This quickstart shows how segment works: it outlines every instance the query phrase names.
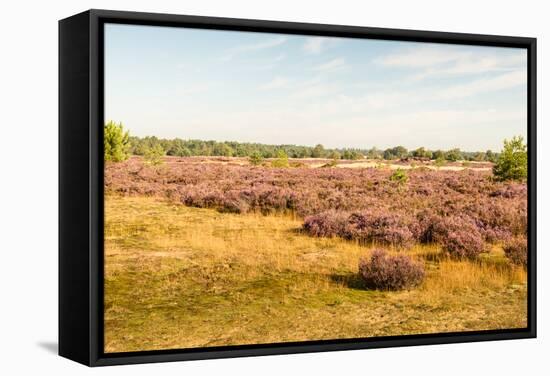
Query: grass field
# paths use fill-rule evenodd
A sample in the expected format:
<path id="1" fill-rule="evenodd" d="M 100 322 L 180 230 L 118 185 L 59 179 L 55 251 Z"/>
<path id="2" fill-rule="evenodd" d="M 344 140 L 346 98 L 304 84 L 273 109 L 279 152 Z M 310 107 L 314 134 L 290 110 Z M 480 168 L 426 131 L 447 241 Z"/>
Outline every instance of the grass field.
<path id="1" fill-rule="evenodd" d="M 421 287 L 409 291 L 389 292 L 364 290 L 357 276 L 358 259 L 369 254 L 371 247 L 336 238 L 313 238 L 301 233 L 302 220 L 288 215 L 233 214 L 169 203 L 159 198 L 139 196 L 126 197 L 110 194 L 105 197 L 105 352 L 112 352 L 328 339 L 526 327 L 527 307 L 525 270 L 507 262 L 500 247 L 494 245 L 491 252 L 475 261 L 456 261 L 444 257 L 438 246 L 417 245 L 406 252 L 426 263 L 427 276 Z"/>

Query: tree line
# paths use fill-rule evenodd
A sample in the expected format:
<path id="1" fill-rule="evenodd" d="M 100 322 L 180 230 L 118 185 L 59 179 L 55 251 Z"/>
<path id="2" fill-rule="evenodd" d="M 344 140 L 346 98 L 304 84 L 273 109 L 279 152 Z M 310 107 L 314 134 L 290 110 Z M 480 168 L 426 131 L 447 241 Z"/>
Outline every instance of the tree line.
<path id="1" fill-rule="evenodd" d="M 489 161 L 496 164 L 494 170 L 495 176 L 506 176 L 506 178 L 525 178 L 527 174 L 527 146 L 523 141 L 523 137 L 514 137 L 510 140 L 505 140 L 502 152 L 498 153 L 491 151 L 466 152 L 456 148 L 448 150 L 431 150 L 421 147 L 410 151 L 401 145 L 383 150 L 374 147 L 367 149 L 341 148 L 326 148 L 320 144 L 313 147 L 294 145 L 275 145 L 229 141 L 221 142 L 213 141 L 174 139 L 164 139 L 153 136 L 141 137 L 131 136 L 121 123 L 111 122 L 106 123 L 104 130 L 104 142 L 105 160 L 116 162 L 125 160 L 131 155 L 143 156 L 146 160 L 153 164 L 160 163 L 163 155 L 183 157 L 202 156 L 248 157 L 252 164 L 260 164 L 263 159 L 270 158 L 277 158 L 281 163 L 288 164 L 288 158 L 321 158 L 353 160 L 366 158 L 390 160 L 411 158 L 425 160 L 434 160 L 441 163 L 448 161 Z"/>
<path id="2" fill-rule="evenodd" d="M 144 156 L 154 150 L 165 155 L 182 157 L 199 156 L 244 157 L 278 158 L 282 151 L 289 158 L 314 158 L 356 160 L 365 158 L 390 160 L 410 158 L 432 160 L 457 161 L 461 160 L 470 161 L 486 161 L 495 162 L 498 158 L 498 153 L 491 150 L 475 152 L 463 151 L 457 148 L 446 150 L 429 150 L 423 147 L 412 150 L 400 146 L 384 149 L 373 147 L 369 149 L 351 148 L 326 148 L 320 144 L 314 146 L 288 145 L 276 145 L 230 141 L 223 141 L 185 140 L 180 138 L 166 139 L 150 136 L 144 137 L 128 136 L 128 153 L 132 155 Z"/>

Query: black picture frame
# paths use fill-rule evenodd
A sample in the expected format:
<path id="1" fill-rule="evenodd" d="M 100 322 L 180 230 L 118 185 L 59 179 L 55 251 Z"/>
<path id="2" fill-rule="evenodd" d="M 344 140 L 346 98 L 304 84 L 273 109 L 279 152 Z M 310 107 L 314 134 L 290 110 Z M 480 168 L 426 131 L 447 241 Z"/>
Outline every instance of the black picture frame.
<path id="1" fill-rule="evenodd" d="M 59 355 L 86 365 L 92 366 L 281 354 L 467 342 L 530 338 L 536 338 L 536 38 L 392 29 L 239 19 L 99 10 L 90 10 L 59 21 Z M 103 106 L 103 24 L 108 23 L 167 26 L 340 37 L 525 48 L 528 55 L 528 134 L 528 326 L 524 329 L 497 330 L 336 340 L 329 340 L 259 345 L 246 345 L 177 350 L 165 350 L 107 354 L 103 352 Z"/>

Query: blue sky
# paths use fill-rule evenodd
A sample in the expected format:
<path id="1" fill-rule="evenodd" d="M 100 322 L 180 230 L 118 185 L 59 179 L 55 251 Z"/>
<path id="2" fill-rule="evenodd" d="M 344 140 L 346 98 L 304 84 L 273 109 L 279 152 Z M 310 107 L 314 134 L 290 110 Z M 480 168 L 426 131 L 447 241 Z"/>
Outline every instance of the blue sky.
<path id="1" fill-rule="evenodd" d="M 105 28 L 105 119 L 123 123 L 133 135 L 173 138 L 308 145 L 322 144 L 328 147 L 384 148 L 399 145 L 412 149 L 422 146 L 432 149 L 500 150 L 504 138 L 527 134 L 527 55 L 524 49 L 467 46 L 242 32 L 108 24 Z"/>

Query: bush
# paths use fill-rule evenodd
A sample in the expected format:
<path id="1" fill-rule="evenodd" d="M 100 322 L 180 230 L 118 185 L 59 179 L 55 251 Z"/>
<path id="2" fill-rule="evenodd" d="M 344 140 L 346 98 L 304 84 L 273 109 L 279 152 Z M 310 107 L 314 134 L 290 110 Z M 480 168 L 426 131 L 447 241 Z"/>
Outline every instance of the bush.
<path id="1" fill-rule="evenodd" d="M 279 168 L 285 168 L 289 167 L 288 155 L 287 155 L 285 151 L 281 149 L 282 150 L 278 150 L 277 155 L 277 159 L 273 160 L 271 163 L 272 167 Z"/>
<path id="2" fill-rule="evenodd" d="M 392 174 L 389 179 L 392 181 L 397 183 L 401 185 L 406 184 L 408 180 L 408 176 L 405 170 L 398 168 Z"/>
<path id="3" fill-rule="evenodd" d="M 249 161 L 251 165 L 257 166 L 262 164 L 264 159 L 262 155 L 258 152 L 256 151 L 249 157 Z"/>
<path id="4" fill-rule="evenodd" d="M 162 163 L 162 158 L 165 154 L 164 150 L 160 144 L 158 144 L 153 147 L 147 148 L 145 151 L 144 158 L 146 162 L 152 165 L 158 165 Z"/>
<path id="5" fill-rule="evenodd" d="M 483 236 L 477 231 L 470 231 L 467 229 L 457 230 L 449 231 L 447 235 L 442 242 L 443 250 L 447 252 L 451 256 L 457 258 L 468 258 L 473 259 L 482 253 L 487 252 L 487 247 Z"/>
<path id="6" fill-rule="evenodd" d="M 104 157 L 105 161 L 120 162 L 129 158 L 129 132 L 124 130 L 122 123 L 117 124 L 111 121 L 104 125 Z"/>
<path id="7" fill-rule="evenodd" d="M 348 222 L 345 230 L 344 237 L 351 239 L 362 241 L 369 241 L 380 244 L 390 245 L 390 246 L 407 248 L 411 246 L 413 241 L 413 234 L 409 229 L 405 220 L 401 215 L 389 212 L 380 212 L 365 211 L 352 213 L 349 217 Z"/>
<path id="8" fill-rule="evenodd" d="M 335 210 L 331 210 L 319 214 L 306 217 L 303 226 L 304 230 L 310 235 L 320 237 L 327 237 L 342 236 L 347 225 L 348 217 L 349 217 L 347 213 L 343 213 Z"/>
<path id="9" fill-rule="evenodd" d="M 523 180 L 527 178 L 527 145 L 525 145 L 521 136 L 517 137 L 513 137 L 510 141 L 504 139 L 504 147 L 493 169 L 493 173 L 496 179 L 501 181 L 508 180 Z"/>
<path id="10" fill-rule="evenodd" d="M 503 248 L 506 256 L 511 262 L 518 265 L 527 266 L 527 238 L 515 238 L 505 243 Z"/>
<path id="11" fill-rule="evenodd" d="M 424 267 L 421 263 L 413 261 L 409 256 L 403 255 L 398 255 L 394 256 L 388 255 L 382 250 L 375 250 L 369 260 L 361 259 L 359 263 L 359 273 L 365 283 L 367 288 L 385 290 L 399 290 L 413 287 L 419 285 L 422 281 L 425 275 Z"/>

